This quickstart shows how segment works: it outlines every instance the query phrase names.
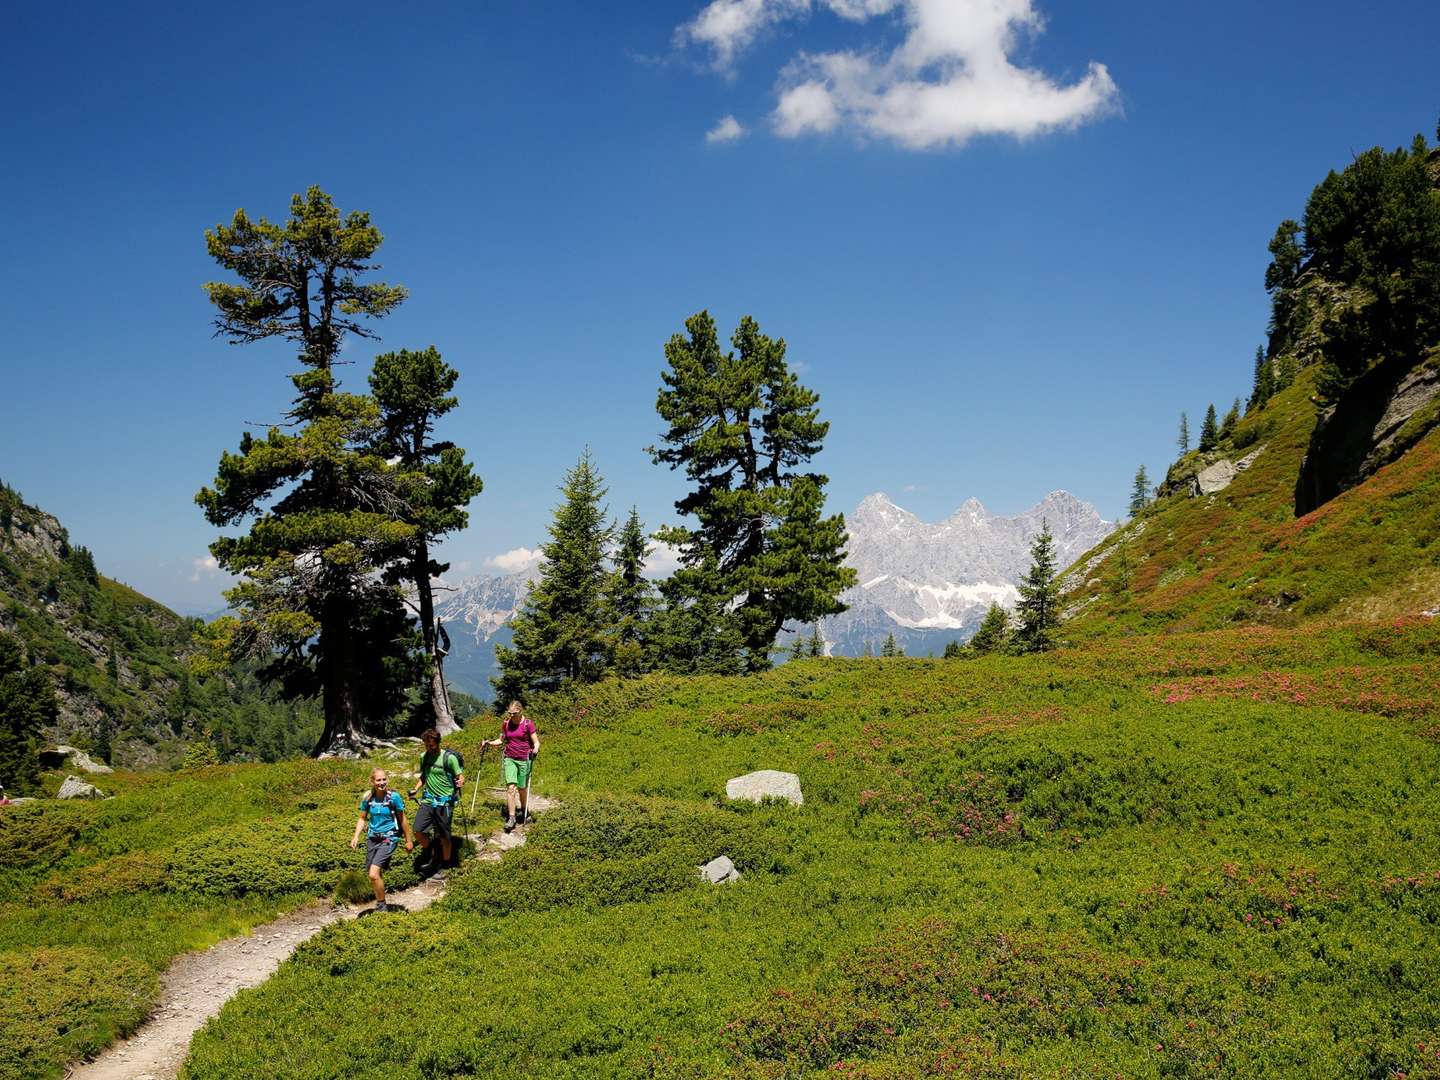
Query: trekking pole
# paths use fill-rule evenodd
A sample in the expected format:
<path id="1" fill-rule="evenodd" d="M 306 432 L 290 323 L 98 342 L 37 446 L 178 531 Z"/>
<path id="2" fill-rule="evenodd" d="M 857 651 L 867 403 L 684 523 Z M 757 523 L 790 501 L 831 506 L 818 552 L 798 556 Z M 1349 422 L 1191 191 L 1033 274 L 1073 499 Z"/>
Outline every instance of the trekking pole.
<path id="1" fill-rule="evenodd" d="M 476 769 L 477 777 L 483 764 L 485 754 L 488 749 L 488 745 L 482 743 L 482 747 Z M 475 808 L 475 802 L 478 796 L 479 784 L 478 779 L 472 797 L 472 801 L 469 814 L 473 815 Z"/>

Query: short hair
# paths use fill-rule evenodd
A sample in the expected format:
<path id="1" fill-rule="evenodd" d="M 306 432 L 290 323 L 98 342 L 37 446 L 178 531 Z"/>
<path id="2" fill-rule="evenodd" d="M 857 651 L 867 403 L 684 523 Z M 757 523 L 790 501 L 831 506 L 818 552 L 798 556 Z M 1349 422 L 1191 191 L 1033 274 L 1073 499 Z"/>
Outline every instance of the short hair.
<path id="1" fill-rule="evenodd" d="M 441 735 L 436 727 L 432 726 L 421 732 L 420 737 L 422 741 L 434 738 L 437 742 L 441 739 Z"/>

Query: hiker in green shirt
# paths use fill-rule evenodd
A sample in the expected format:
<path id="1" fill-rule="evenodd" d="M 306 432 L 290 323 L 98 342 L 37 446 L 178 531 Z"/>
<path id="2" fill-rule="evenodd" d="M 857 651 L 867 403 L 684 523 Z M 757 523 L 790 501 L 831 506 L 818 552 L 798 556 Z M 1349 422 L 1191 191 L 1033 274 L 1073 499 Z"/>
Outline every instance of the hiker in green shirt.
<path id="1" fill-rule="evenodd" d="M 460 758 L 455 752 L 440 749 L 441 736 L 436 728 L 431 727 L 420 735 L 425 748 L 419 764 L 419 780 L 410 793 L 412 798 L 419 794 L 420 806 L 415 818 L 414 829 L 423 852 L 428 854 L 433 840 L 438 840 L 441 854 L 440 866 L 450 865 L 452 856 L 452 819 L 454 806 L 460 796 L 465 780 Z"/>

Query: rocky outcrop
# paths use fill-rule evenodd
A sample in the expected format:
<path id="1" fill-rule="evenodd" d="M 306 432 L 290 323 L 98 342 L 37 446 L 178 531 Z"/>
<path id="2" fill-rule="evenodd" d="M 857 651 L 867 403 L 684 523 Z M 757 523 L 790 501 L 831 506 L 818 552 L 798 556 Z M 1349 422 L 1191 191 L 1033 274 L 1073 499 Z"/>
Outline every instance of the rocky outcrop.
<path id="1" fill-rule="evenodd" d="M 760 802 L 768 798 L 781 799 L 796 805 L 804 804 L 799 777 L 795 774 L 776 770 L 761 770 L 727 780 L 726 795 L 728 799 Z"/>
<path id="2" fill-rule="evenodd" d="M 1440 421 L 1440 370 L 1433 366 L 1408 369 L 1398 365 L 1381 364 L 1357 381 L 1338 404 L 1321 413 L 1300 469 L 1295 491 L 1295 515 L 1304 515 L 1357 484 L 1404 453 Z"/>
<path id="3" fill-rule="evenodd" d="M 72 767 L 93 774 L 108 774 L 114 771 L 110 766 L 94 761 L 84 751 L 64 744 L 40 751 L 40 759 L 42 767 L 49 768 Z"/>
<path id="4" fill-rule="evenodd" d="M 1197 496 L 1211 495 L 1223 490 L 1231 484 L 1236 476 L 1250 467 L 1265 447 L 1262 445 L 1237 461 L 1223 459 L 1208 466 L 1197 473 L 1192 482 L 1192 495 Z"/>

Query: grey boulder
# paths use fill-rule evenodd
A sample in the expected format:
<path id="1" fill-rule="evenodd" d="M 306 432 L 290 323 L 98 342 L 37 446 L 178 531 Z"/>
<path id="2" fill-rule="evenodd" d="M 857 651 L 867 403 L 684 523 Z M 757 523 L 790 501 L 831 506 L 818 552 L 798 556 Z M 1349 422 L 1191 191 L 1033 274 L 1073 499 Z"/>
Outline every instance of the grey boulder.
<path id="1" fill-rule="evenodd" d="M 726 795 L 728 799 L 760 802 L 767 798 L 782 799 L 796 805 L 804 804 L 799 777 L 794 773 L 773 770 L 760 770 L 726 781 Z"/>
<path id="2" fill-rule="evenodd" d="M 722 855 L 699 867 L 699 874 L 703 879 L 712 884 L 717 884 L 739 880 L 742 876 L 729 857 Z"/>
<path id="3" fill-rule="evenodd" d="M 102 791 L 93 785 L 86 782 L 73 775 L 68 775 L 62 785 L 56 797 L 60 799 L 99 799 L 107 797 Z"/>

